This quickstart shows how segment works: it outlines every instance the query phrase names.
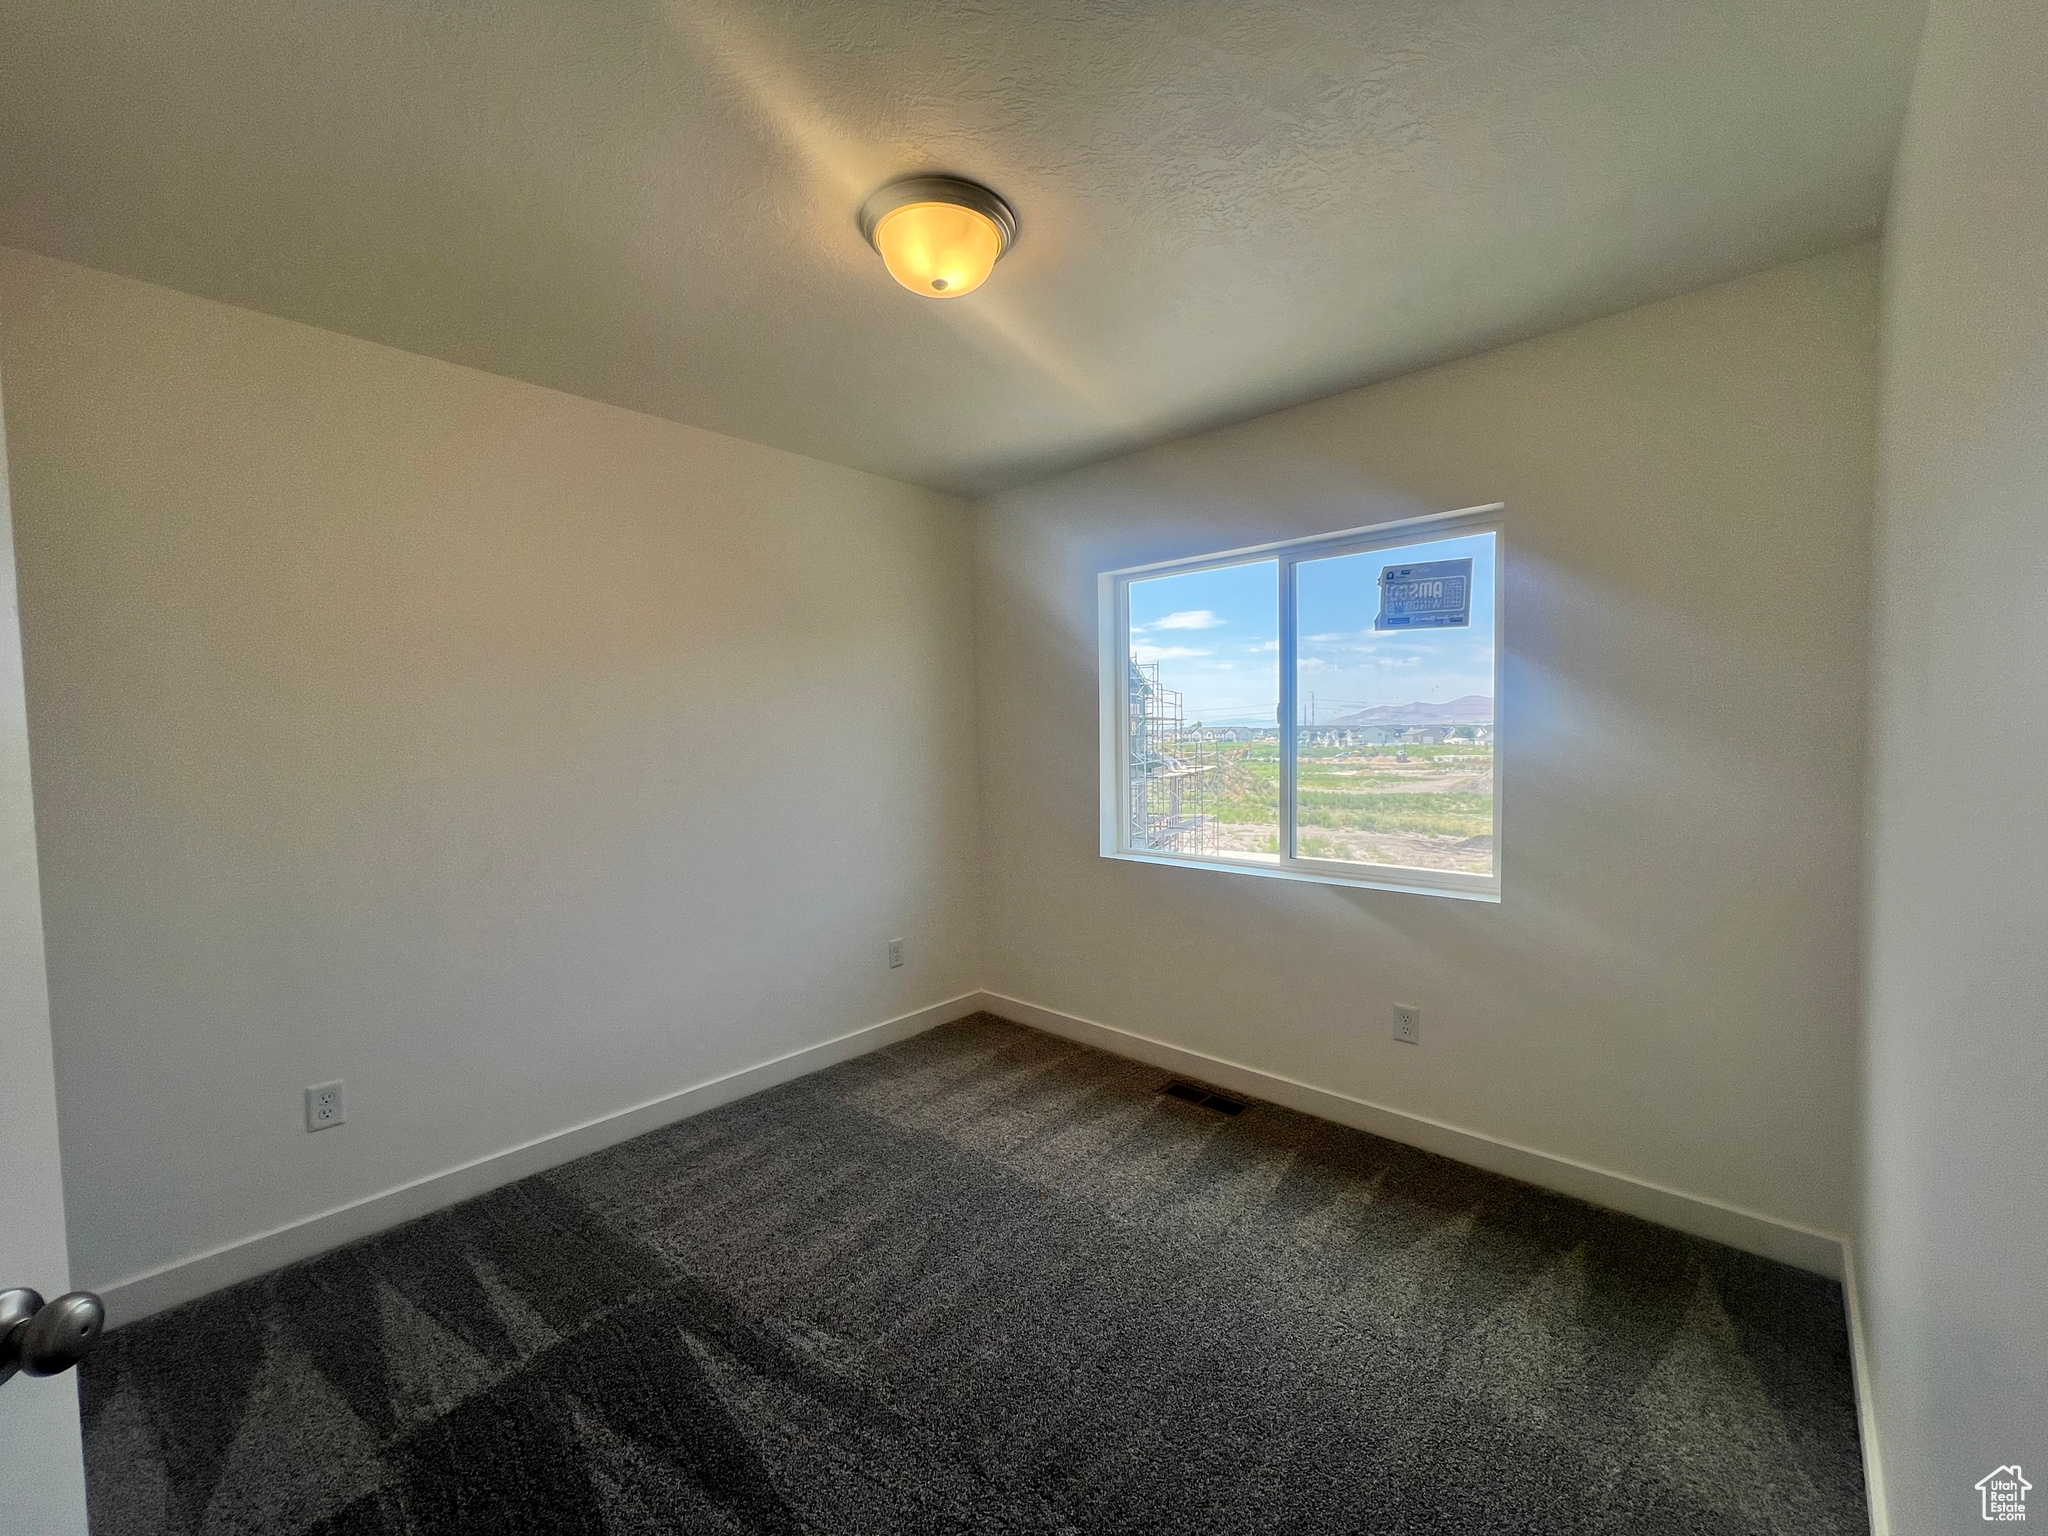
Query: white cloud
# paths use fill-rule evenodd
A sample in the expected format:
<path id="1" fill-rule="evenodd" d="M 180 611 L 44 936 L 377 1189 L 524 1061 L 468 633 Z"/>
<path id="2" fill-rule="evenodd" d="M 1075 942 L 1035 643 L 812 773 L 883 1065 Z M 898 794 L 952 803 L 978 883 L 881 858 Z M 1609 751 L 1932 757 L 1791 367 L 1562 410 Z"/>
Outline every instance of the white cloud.
<path id="1" fill-rule="evenodd" d="M 1334 644 L 1347 638 L 1342 632 L 1332 633 L 1316 634 L 1305 637 L 1307 643 L 1316 644 Z"/>
<path id="2" fill-rule="evenodd" d="M 1277 639 L 1273 639 L 1258 644 L 1245 647 L 1248 652 L 1256 654 L 1277 651 L 1279 647 Z"/>
<path id="3" fill-rule="evenodd" d="M 1303 671 L 1321 669 L 1326 665 L 1323 659 L 1314 657 L 1299 659 L 1298 668 Z"/>
<path id="4" fill-rule="evenodd" d="M 1132 658 L 1142 665 L 1160 661 L 1205 657 L 1212 654 L 1209 650 L 1175 646 L 1155 646 L 1143 641 L 1132 646 Z"/>
<path id="5" fill-rule="evenodd" d="M 1172 613 L 1156 621 L 1152 627 L 1159 629 L 1204 629 L 1218 627 L 1227 622 L 1212 611 L 1207 609 L 1182 611 Z"/>

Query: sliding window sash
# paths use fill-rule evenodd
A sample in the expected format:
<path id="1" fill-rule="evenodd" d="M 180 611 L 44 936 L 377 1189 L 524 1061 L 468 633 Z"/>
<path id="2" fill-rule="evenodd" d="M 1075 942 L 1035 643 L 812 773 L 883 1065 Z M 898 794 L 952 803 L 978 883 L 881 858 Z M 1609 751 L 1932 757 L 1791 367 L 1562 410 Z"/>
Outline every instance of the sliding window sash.
<path id="1" fill-rule="evenodd" d="M 1261 545 L 1194 559 L 1169 561 L 1102 574 L 1098 579 L 1101 680 L 1100 729 L 1107 739 L 1101 754 L 1101 853 L 1107 857 L 1321 883 L 1440 895 L 1490 902 L 1501 900 L 1504 863 L 1503 824 L 1506 780 L 1500 721 L 1504 641 L 1505 554 L 1501 503 L 1386 523 L 1315 538 Z M 1495 701 L 1492 814 L 1493 874 L 1487 875 L 1301 857 L 1298 836 L 1299 715 L 1297 607 L 1297 566 L 1302 562 L 1482 533 L 1495 535 L 1492 694 Z M 1233 859 L 1225 855 L 1180 855 L 1133 847 L 1130 840 L 1129 589 L 1132 581 L 1266 560 L 1277 561 L 1280 855 L 1277 863 Z"/>

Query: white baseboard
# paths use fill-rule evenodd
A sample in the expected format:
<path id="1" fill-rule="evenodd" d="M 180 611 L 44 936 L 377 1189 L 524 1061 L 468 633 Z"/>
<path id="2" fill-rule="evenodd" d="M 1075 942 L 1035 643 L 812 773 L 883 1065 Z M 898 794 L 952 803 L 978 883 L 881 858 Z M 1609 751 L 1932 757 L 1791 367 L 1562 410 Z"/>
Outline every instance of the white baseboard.
<path id="1" fill-rule="evenodd" d="M 1853 1252 L 1846 1239 L 1347 1095 L 983 989 L 965 994 L 237 1241 L 99 1287 L 112 1326 L 125 1323 L 390 1228 L 490 1190 L 983 1010 L 1126 1058 L 1137 1060 L 1843 1281 L 1873 1536 L 1889 1536 L 1874 1403 Z"/>
<path id="2" fill-rule="evenodd" d="M 1202 1080 L 1529 1183 L 1838 1280 L 1844 1276 L 1844 1244 L 1838 1236 L 1430 1119 L 999 994 L 984 992 L 979 1006 L 1003 1017 L 1119 1055 Z"/>
<path id="3" fill-rule="evenodd" d="M 1844 1268 L 1843 1285 L 1848 1323 L 1851 1363 L 1872 1536 L 1891 1536 L 1876 1413 L 1875 1389 L 1864 1325 L 1860 1285 L 1853 1242 L 1843 1241 Z"/>
<path id="4" fill-rule="evenodd" d="M 1845 1238 L 1377 1104 L 1001 994 L 985 992 L 979 1002 L 988 1012 L 1109 1052 L 1339 1123 L 1832 1278 L 1842 1282 L 1872 1536 L 1890 1536 L 1874 1394 L 1853 1245 Z"/>
<path id="5" fill-rule="evenodd" d="M 985 993 L 971 992 L 475 1160 L 99 1287 L 111 1327 L 120 1325 L 395 1226 L 647 1132 L 803 1076 L 971 1014 L 984 1006 Z"/>

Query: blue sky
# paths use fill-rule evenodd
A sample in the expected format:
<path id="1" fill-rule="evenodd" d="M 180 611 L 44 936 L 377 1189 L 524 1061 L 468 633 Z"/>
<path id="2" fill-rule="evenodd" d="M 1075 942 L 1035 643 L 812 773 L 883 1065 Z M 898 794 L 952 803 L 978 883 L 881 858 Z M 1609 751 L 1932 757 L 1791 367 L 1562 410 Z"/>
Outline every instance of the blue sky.
<path id="1" fill-rule="evenodd" d="M 1313 692 L 1320 721 L 1367 706 L 1492 694 L 1494 535 L 1478 534 L 1305 562 L 1298 567 L 1299 691 L 1305 718 Z M 1135 581 L 1130 584 L 1131 647 L 1137 662 L 1159 662 L 1162 684 L 1184 692 L 1186 719 L 1217 724 L 1264 724 L 1273 722 L 1278 696 L 1277 562 L 1269 561 Z M 1421 634 L 1378 634 L 1372 628 L 1378 605 L 1377 576 L 1384 565 L 1467 556 L 1475 560 L 1471 627 Z"/>

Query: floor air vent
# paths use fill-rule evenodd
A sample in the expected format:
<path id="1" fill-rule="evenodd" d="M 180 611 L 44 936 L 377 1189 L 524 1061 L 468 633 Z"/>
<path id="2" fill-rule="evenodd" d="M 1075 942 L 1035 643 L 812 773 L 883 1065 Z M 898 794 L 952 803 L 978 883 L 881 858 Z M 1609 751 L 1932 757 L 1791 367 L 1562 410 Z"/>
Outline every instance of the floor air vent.
<path id="1" fill-rule="evenodd" d="M 1160 1091 L 1166 1095 L 1231 1116 L 1241 1114 L 1248 1106 L 1244 1102 L 1185 1081 L 1173 1080 Z"/>

